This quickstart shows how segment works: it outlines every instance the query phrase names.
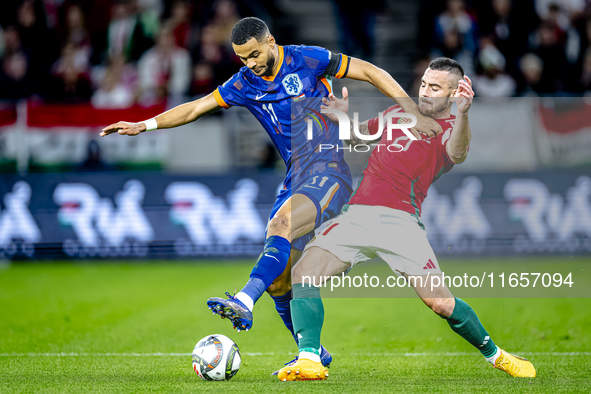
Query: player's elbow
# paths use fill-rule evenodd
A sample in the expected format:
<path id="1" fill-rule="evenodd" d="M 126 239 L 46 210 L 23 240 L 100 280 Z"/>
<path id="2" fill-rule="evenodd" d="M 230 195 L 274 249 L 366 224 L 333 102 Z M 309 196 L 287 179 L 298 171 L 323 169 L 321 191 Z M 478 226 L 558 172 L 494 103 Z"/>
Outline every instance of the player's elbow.
<path id="1" fill-rule="evenodd" d="M 457 154 L 449 155 L 450 160 L 455 164 L 460 164 L 464 162 L 466 160 L 467 156 L 467 151 L 462 154 Z"/>
<path id="2" fill-rule="evenodd" d="M 459 164 L 465 161 L 467 157 L 468 153 L 468 146 L 448 146 L 447 153 L 450 160 L 455 164 Z"/>

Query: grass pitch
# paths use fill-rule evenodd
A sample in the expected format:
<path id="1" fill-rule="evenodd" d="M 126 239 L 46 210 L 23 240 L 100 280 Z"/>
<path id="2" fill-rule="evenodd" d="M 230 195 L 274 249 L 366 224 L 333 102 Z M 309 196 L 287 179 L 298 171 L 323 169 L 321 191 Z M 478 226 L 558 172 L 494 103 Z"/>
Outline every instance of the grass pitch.
<path id="1" fill-rule="evenodd" d="M 237 334 L 228 322 L 213 316 L 205 304 L 206 299 L 240 287 L 248 276 L 253 262 L 204 261 L 195 263 L 153 262 L 142 264 L 85 263 L 15 264 L 0 270 L 0 392 L 86 392 L 90 391 L 143 392 L 148 391 L 177 392 L 201 391 L 224 392 L 281 392 L 300 391 L 337 392 L 589 392 L 591 385 L 591 299 L 468 299 L 497 344 L 506 350 L 527 356 L 539 371 L 536 379 L 514 379 L 488 365 L 478 352 L 452 331 L 444 320 L 437 317 L 417 299 L 324 299 L 326 318 L 322 343 L 335 355 L 329 379 L 322 382 L 281 382 L 269 374 L 296 355 L 296 347 L 275 311 L 271 299 L 265 295 L 256 307 L 253 331 Z M 227 335 L 239 345 L 242 355 L 242 366 L 237 375 L 228 382 L 202 382 L 192 370 L 190 353 L 198 340 L 213 332 Z"/>

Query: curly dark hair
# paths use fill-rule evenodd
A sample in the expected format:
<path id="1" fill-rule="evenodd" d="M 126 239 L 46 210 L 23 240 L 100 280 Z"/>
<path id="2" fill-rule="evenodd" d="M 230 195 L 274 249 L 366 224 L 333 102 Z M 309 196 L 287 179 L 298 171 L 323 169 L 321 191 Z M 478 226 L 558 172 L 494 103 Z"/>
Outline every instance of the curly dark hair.
<path id="1" fill-rule="evenodd" d="M 269 30 L 265 22 L 258 18 L 254 17 L 246 17 L 236 23 L 232 30 L 231 37 L 231 42 L 236 45 L 243 45 L 252 38 L 255 38 L 259 43 L 269 35 Z"/>

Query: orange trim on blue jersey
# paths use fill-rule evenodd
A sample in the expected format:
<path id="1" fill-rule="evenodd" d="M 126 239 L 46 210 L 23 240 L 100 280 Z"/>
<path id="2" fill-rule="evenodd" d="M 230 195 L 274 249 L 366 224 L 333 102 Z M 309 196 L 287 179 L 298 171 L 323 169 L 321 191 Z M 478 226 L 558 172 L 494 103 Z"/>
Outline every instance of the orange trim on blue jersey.
<path id="1" fill-rule="evenodd" d="M 328 82 L 327 78 L 323 78 L 322 77 L 321 82 L 324 84 L 328 91 L 328 93 L 331 93 L 332 92 L 330 84 Z"/>
<path id="2" fill-rule="evenodd" d="M 275 73 L 271 76 L 262 76 L 262 80 L 263 79 L 267 81 L 273 81 L 276 76 L 281 68 L 283 63 L 284 57 L 284 51 L 282 46 L 278 46 L 279 56 L 279 60 L 277 68 Z"/>
<path id="3" fill-rule="evenodd" d="M 336 192 L 340 187 L 337 183 L 337 186 L 333 191 L 330 196 L 328 200 L 325 204 L 321 209 L 321 214 L 327 208 L 330 203 Z"/>
<path id="4" fill-rule="evenodd" d="M 226 109 L 231 107 L 223 100 L 223 99 L 218 89 L 217 88 L 213 91 L 213 95 L 216 101 L 219 106 Z"/>
<path id="5" fill-rule="evenodd" d="M 349 65 L 349 61 L 350 61 L 349 57 L 343 54 L 341 55 L 342 57 L 341 62 L 339 70 L 335 76 L 338 79 L 345 77 L 348 71 Z"/>

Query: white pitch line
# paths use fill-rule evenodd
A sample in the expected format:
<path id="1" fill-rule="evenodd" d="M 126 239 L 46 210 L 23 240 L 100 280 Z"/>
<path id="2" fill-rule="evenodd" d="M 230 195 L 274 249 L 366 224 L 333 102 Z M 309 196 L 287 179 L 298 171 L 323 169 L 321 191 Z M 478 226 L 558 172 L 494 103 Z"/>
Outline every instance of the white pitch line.
<path id="1" fill-rule="evenodd" d="M 61 353 L 0 353 L 0 357 L 97 357 L 187 357 L 192 355 L 192 353 L 165 353 L 161 352 L 155 353 L 69 353 L 63 352 Z M 458 353 L 449 352 L 447 353 L 366 353 L 332 354 L 338 356 L 344 356 L 397 357 L 427 357 L 438 356 L 453 357 L 478 356 L 478 352 L 456 352 Z M 591 352 L 518 352 L 519 355 L 534 356 L 581 356 L 586 357 L 591 356 Z M 250 357 L 263 356 L 287 355 L 283 353 L 252 353 L 242 352 L 241 355 Z"/>

